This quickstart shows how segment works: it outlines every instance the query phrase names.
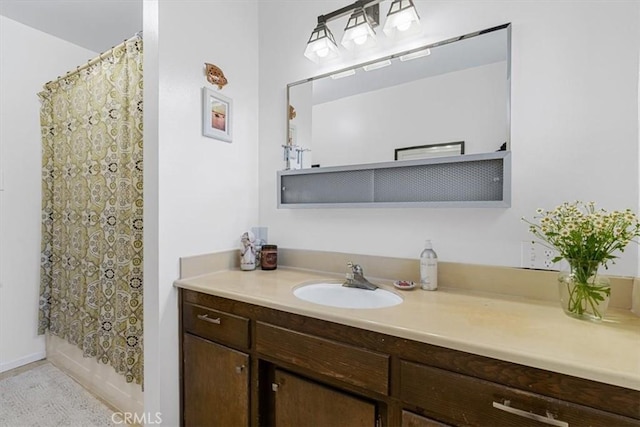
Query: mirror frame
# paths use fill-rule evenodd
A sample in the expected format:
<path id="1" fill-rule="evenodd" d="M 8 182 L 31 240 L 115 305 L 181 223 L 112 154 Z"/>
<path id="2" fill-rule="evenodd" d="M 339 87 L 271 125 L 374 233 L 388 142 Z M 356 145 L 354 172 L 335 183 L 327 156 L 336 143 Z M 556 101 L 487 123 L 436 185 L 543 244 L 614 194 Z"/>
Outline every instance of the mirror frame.
<path id="1" fill-rule="evenodd" d="M 326 73 L 287 84 L 286 97 L 286 137 L 285 144 L 292 140 L 290 121 L 290 89 L 295 86 L 302 84 L 329 77 L 332 75 L 360 68 L 368 65 L 386 60 L 391 60 L 406 55 L 437 47 L 472 38 L 499 30 L 506 29 L 507 33 L 507 77 L 506 122 L 507 126 L 506 145 L 506 151 L 511 151 L 511 33 L 512 23 L 508 23 L 481 30 L 411 49 L 392 54 L 387 56 L 378 58 Z"/>

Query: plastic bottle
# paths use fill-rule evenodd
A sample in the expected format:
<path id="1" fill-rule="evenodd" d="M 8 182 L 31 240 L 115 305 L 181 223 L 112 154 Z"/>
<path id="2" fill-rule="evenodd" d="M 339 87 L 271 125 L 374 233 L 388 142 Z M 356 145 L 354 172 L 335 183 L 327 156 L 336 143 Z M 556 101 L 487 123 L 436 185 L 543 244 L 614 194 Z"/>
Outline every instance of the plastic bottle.
<path id="1" fill-rule="evenodd" d="M 420 255 L 420 279 L 421 289 L 426 290 L 436 290 L 438 286 L 437 269 L 437 255 L 433 248 L 430 240 L 426 240 L 424 249 Z"/>

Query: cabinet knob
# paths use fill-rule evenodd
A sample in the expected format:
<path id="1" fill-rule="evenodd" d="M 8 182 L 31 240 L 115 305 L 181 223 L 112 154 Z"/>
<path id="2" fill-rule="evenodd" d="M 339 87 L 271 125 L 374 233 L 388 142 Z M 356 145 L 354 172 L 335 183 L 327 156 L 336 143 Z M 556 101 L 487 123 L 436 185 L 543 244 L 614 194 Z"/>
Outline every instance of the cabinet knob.
<path id="1" fill-rule="evenodd" d="M 273 392 L 277 392 L 279 387 L 280 386 L 276 383 L 272 383 L 271 387 Z"/>
<path id="2" fill-rule="evenodd" d="M 511 407 L 509 400 L 505 400 L 504 403 L 499 403 L 494 401 L 492 406 L 497 409 L 525 418 L 531 419 L 548 425 L 559 427 L 569 427 L 569 423 L 553 418 L 549 412 L 546 417 L 544 416 L 529 412 L 519 409 Z"/>
<path id="3" fill-rule="evenodd" d="M 240 365 L 242 366 L 237 366 L 235 369 L 237 374 L 241 374 L 244 370 L 245 369 L 245 365 Z"/>

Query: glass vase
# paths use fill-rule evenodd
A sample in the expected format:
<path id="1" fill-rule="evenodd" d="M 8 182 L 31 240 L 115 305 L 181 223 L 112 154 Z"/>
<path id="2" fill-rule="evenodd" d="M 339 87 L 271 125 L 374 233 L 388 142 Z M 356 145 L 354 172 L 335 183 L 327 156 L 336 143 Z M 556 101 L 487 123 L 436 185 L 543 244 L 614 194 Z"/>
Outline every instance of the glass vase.
<path id="1" fill-rule="evenodd" d="M 605 314 L 608 307 L 610 296 L 610 283 L 608 277 L 597 274 L 601 262 L 590 260 L 567 259 L 568 266 L 561 270 L 558 277 L 559 294 L 561 305 L 565 313 L 570 316 L 582 319 L 600 321 Z"/>

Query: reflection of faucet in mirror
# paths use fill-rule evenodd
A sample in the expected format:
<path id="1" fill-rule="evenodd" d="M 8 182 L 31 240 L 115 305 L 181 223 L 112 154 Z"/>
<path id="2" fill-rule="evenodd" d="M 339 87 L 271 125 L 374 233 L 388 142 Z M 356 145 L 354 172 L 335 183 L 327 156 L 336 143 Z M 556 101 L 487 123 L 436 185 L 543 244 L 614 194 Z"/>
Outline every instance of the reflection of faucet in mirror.
<path id="1" fill-rule="evenodd" d="M 285 149 L 284 150 L 285 170 L 293 169 L 294 170 L 303 168 L 303 153 L 307 151 L 311 151 L 310 149 L 306 149 L 299 145 L 286 144 L 281 146 Z"/>
<path id="2" fill-rule="evenodd" d="M 369 290 L 374 290 L 378 288 L 378 286 L 371 283 L 364 277 L 362 267 L 358 264 L 353 264 L 350 260 L 347 264 L 348 269 L 346 275 L 346 280 L 343 284 L 343 286 L 348 287 L 364 289 Z"/>

